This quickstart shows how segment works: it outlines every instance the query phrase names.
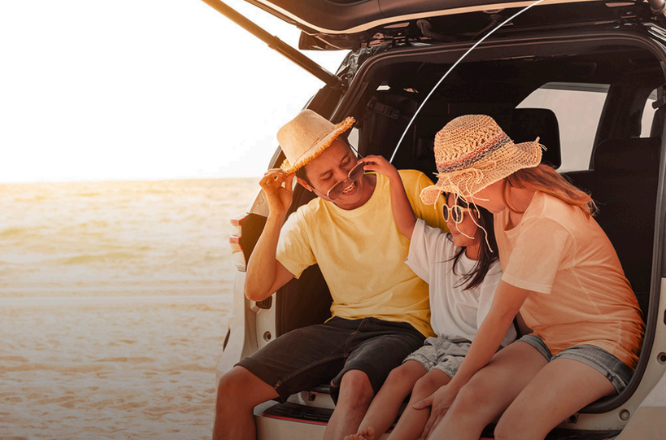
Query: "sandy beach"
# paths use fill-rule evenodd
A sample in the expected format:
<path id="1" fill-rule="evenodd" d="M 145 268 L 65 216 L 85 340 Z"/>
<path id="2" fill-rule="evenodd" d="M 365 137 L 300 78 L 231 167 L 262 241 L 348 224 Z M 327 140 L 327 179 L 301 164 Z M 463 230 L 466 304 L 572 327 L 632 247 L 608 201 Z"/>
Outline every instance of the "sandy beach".
<path id="1" fill-rule="evenodd" d="M 231 285 L 234 273 L 227 241 L 231 229 L 227 219 L 242 212 L 256 190 L 256 179 L 216 180 L 201 181 L 131 182 L 108 183 L 0 185 L 0 199 L 3 209 L 0 220 L 0 439 L 209 439 L 214 416 L 215 372 L 232 304 Z"/>

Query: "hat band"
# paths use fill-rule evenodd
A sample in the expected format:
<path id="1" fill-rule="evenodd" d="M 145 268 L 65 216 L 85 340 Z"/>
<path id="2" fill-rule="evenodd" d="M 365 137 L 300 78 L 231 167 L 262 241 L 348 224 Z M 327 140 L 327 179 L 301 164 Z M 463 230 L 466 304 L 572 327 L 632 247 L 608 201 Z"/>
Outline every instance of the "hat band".
<path id="1" fill-rule="evenodd" d="M 437 168 L 439 173 L 448 173 L 464 169 L 477 162 L 492 153 L 493 153 L 508 144 L 512 144 L 513 142 L 509 136 L 502 131 L 496 137 L 480 148 L 454 161 L 438 164 Z"/>

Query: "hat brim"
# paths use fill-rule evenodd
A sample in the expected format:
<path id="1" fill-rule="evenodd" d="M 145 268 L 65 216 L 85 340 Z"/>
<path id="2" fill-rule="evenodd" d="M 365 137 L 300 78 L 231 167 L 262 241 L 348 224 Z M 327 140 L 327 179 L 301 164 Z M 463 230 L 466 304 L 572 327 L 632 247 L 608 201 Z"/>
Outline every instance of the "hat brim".
<path id="1" fill-rule="evenodd" d="M 335 125 L 335 127 L 331 132 L 319 139 L 307 150 L 301 155 L 293 165 L 286 159 L 284 161 L 280 167 L 287 174 L 292 174 L 322 154 L 337 138 L 352 127 L 355 122 L 354 117 L 347 117 L 345 120 Z"/>
<path id="2" fill-rule="evenodd" d="M 437 183 L 423 189 L 420 195 L 423 204 L 431 205 L 435 203 L 441 193 L 453 193 L 465 198 L 472 196 L 492 184 L 512 174 L 521 169 L 536 167 L 541 162 L 542 152 L 546 147 L 538 143 L 538 137 L 536 141 L 516 144 L 512 143 L 481 159 L 476 163 L 462 170 L 448 173 L 437 173 L 438 179 Z M 507 161 L 507 154 L 512 159 Z"/>

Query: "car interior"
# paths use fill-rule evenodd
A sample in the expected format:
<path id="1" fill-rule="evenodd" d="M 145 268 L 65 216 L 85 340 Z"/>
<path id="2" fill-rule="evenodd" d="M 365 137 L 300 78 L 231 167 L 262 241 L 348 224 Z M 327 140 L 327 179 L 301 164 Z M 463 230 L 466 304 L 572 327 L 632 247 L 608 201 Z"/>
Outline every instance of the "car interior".
<path id="1" fill-rule="evenodd" d="M 449 120 L 464 114 L 478 113 L 491 115 L 515 142 L 533 141 L 538 137 L 547 148 L 542 160 L 560 171 L 575 184 L 591 194 L 599 209 L 596 219 L 611 240 L 636 295 L 647 325 L 645 344 L 650 344 L 651 322 L 657 319 L 651 304 L 656 304 L 658 279 L 656 267 L 662 256 L 654 251 L 656 207 L 661 155 L 662 110 L 655 111 L 650 104 L 662 96 L 660 88 L 665 81 L 661 63 L 646 46 L 627 41 L 605 41 L 574 41 L 565 47 L 533 44 L 528 49 L 508 44 L 489 47 L 457 66 L 432 94 L 411 124 L 411 120 L 424 99 L 462 52 L 458 50 L 426 51 L 395 52 L 390 56 L 375 56 L 360 69 L 343 100 L 333 112 L 333 123 L 351 114 L 357 121 L 351 142 L 356 144 L 361 155 L 378 154 L 391 158 L 404 131 L 406 135 L 395 153 L 393 164 L 400 169 L 419 169 L 434 180 L 436 171 L 433 150 L 434 136 Z M 275 297 L 277 335 L 302 326 L 325 321 L 330 315 L 331 296 L 316 265 L 282 288 Z M 600 93 L 599 115 L 575 114 L 576 108 L 554 110 L 546 105 L 559 93 L 578 93 Z M 590 140 L 582 148 L 564 144 L 565 135 L 580 128 L 566 125 L 566 112 L 573 112 L 573 120 L 586 121 Z M 603 412 L 621 405 L 636 388 L 630 385 L 622 395 L 604 399 L 588 406 L 583 412 Z M 292 210 L 312 199 L 312 194 L 297 185 Z M 563 163 L 575 154 L 584 155 L 584 166 L 564 170 Z M 520 105 L 537 91 L 546 97 L 541 105 Z M 635 374 L 640 377 L 646 366 L 642 357 Z M 324 384 L 317 392 L 327 391 Z M 328 420 L 325 410 L 321 417 Z"/>

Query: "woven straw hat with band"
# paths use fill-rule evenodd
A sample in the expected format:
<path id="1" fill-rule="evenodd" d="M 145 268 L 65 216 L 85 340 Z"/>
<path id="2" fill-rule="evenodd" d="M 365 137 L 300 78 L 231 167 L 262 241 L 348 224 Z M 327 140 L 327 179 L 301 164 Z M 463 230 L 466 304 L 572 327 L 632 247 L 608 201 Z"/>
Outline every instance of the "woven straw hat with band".
<path id="1" fill-rule="evenodd" d="M 467 199 L 481 190 L 521 169 L 534 167 L 540 164 L 543 146 L 538 143 L 539 138 L 532 142 L 516 144 L 509 138 L 491 117 L 484 115 L 466 115 L 455 118 L 437 133 L 434 144 L 438 181 L 435 185 L 424 188 L 421 193 L 421 199 L 426 204 L 434 204 L 442 192 L 453 193 Z"/>
<path id="2" fill-rule="evenodd" d="M 277 138 L 286 158 L 280 168 L 288 174 L 293 173 L 317 157 L 341 135 L 353 125 L 355 121 L 353 117 L 349 117 L 340 123 L 336 125 L 311 110 L 303 110 L 297 116 L 278 131 Z"/>

